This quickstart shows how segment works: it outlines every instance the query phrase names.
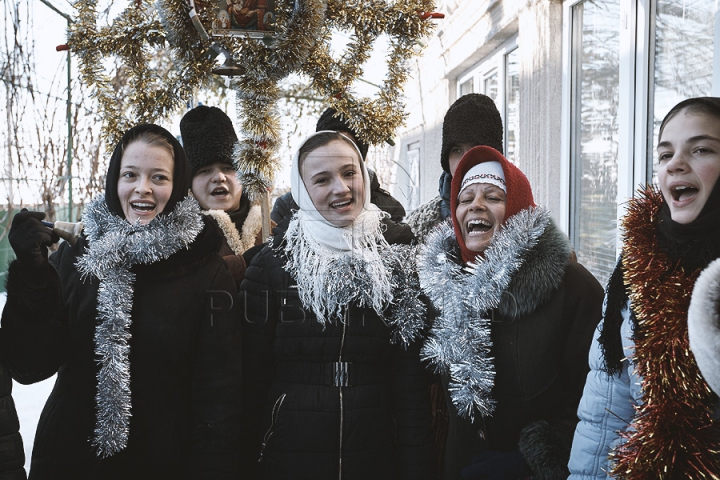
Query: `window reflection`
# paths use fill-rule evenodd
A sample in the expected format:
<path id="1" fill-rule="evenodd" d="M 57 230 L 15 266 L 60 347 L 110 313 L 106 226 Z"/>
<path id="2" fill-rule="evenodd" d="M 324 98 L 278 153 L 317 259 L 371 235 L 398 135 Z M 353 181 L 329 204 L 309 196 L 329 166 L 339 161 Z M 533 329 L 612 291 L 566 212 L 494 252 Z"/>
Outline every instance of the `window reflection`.
<path id="1" fill-rule="evenodd" d="M 518 55 L 518 48 L 506 55 L 506 104 L 505 125 L 506 145 L 505 150 L 506 158 L 512 162 L 517 164 L 519 157 L 518 149 L 519 127 L 519 101 L 520 81 Z"/>
<path id="2" fill-rule="evenodd" d="M 484 93 L 493 100 L 497 105 L 498 101 L 498 75 L 497 71 L 484 79 Z"/>
<path id="3" fill-rule="evenodd" d="M 618 147 L 619 66 L 619 0 L 604 0 L 600 2 L 587 1 L 573 7 L 573 38 L 572 121 L 571 160 L 572 182 L 571 205 L 571 237 L 579 261 L 604 284 L 612 271 L 616 258 L 617 167 Z"/>
<path id="4" fill-rule="evenodd" d="M 652 163 L 647 172 L 655 172 L 657 167 L 656 149 L 660 123 L 668 111 L 681 100 L 691 97 L 711 95 L 712 89 L 714 42 L 715 0 L 658 0 L 655 30 L 654 100 L 652 108 L 653 116 L 648 137 L 653 141 L 648 144 L 648 161 Z"/>
<path id="5" fill-rule="evenodd" d="M 473 93 L 473 79 L 471 78 L 463 82 L 460 86 L 460 92 L 459 96 L 462 96 L 471 93 Z"/>

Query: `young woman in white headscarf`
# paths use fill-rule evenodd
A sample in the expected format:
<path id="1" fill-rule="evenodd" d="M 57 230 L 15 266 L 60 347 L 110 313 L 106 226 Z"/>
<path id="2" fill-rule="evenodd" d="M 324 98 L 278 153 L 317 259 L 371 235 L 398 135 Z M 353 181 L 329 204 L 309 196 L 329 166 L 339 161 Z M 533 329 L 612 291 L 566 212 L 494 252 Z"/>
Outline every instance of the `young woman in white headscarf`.
<path id="1" fill-rule="evenodd" d="M 434 449 L 430 429 L 431 417 L 426 379 L 419 357 L 419 340 L 425 325 L 426 308 L 419 298 L 420 291 L 414 264 L 413 236 L 408 226 L 393 223 L 370 200 L 369 176 L 359 151 L 351 139 L 335 131 L 319 131 L 305 140 L 293 159 L 291 182 L 293 198 L 300 210 L 284 219 L 275 230 L 273 240 L 252 261 L 241 287 L 241 306 L 244 310 L 243 337 L 244 404 L 247 421 L 247 471 L 257 469 L 257 479 L 305 479 L 382 480 L 434 478 Z"/>
<path id="2" fill-rule="evenodd" d="M 30 466 L 31 479 L 236 479 L 239 475 L 239 445 L 241 381 L 239 322 L 231 300 L 236 291 L 232 277 L 217 251 L 221 242 L 217 229 L 201 216 L 198 202 L 188 197 L 189 169 L 182 147 L 171 133 L 159 126 L 147 124 L 132 128 L 121 138 L 109 162 L 105 193 L 92 200 L 83 211 L 84 232 L 73 245 L 64 241 L 48 259 L 48 246 L 59 239 L 42 221 L 44 213 L 23 211 L 14 217 L 9 237 L 17 258 L 10 266 L 7 287 L 8 296 L 2 319 L 5 354 L 14 379 L 26 385 L 57 375 L 56 383 L 39 420 Z"/>
<path id="3" fill-rule="evenodd" d="M 608 284 L 602 323 L 598 327 L 589 357 L 591 369 L 578 410 L 580 421 L 576 429 L 569 467 L 574 479 L 720 479 L 720 430 L 718 397 L 710 388 L 720 388 L 720 328 L 718 324 L 720 231 L 720 97 L 698 97 L 684 100 L 671 109 L 661 123 L 658 140 L 657 187 L 646 186 L 630 201 L 622 223 L 624 240 L 620 258 Z"/>
<path id="4" fill-rule="evenodd" d="M 492 147 L 480 146 L 468 150 L 460 161 L 451 184 L 451 222 L 442 223 L 428 235 L 418 262 L 421 285 L 438 312 L 423 350 L 423 356 L 441 377 L 449 409 L 449 430 L 445 450 L 444 479 L 518 480 L 528 478 L 565 479 L 577 408 L 588 369 L 587 358 L 593 331 L 601 317 L 602 287 L 583 266 L 574 261 L 569 240 L 554 223 L 546 209 L 534 204 L 531 186 L 523 173 Z"/>

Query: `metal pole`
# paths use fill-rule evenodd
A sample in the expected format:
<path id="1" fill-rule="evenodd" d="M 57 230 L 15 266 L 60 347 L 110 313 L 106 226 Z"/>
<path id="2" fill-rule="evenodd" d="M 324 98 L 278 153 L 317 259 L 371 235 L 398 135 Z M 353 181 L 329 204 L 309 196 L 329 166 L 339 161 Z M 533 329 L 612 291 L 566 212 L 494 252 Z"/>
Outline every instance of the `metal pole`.
<path id="1" fill-rule="evenodd" d="M 67 56 L 67 77 L 68 81 L 67 102 L 67 112 L 68 144 L 67 156 L 68 200 L 69 211 L 68 216 L 68 221 L 73 222 L 74 213 L 73 204 L 72 160 L 73 152 L 73 139 L 72 116 L 71 89 L 71 55 L 68 49 Z M 68 27 L 70 23 L 68 19 Z"/>
<path id="2" fill-rule="evenodd" d="M 71 58 L 70 51 L 68 48 L 67 57 L 67 76 L 68 82 L 67 105 L 66 112 L 68 131 L 67 177 L 68 193 L 68 204 L 69 208 L 68 217 L 69 221 L 73 222 L 72 174 L 72 157 L 73 153 L 72 122 L 71 95 L 72 76 L 71 73 Z M 68 28 L 72 22 L 72 18 L 67 14 L 61 11 L 47 0 L 40 1 L 61 16 L 67 20 Z"/>

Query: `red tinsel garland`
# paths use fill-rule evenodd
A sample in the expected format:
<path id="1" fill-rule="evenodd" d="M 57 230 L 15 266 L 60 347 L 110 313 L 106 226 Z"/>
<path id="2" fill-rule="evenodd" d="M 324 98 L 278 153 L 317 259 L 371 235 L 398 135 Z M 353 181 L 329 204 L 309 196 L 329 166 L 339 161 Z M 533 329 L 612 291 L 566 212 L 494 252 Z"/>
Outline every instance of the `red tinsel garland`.
<path id="1" fill-rule="evenodd" d="M 634 333 L 635 347 L 634 360 L 638 373 L 642 378 L 643 403 L 636 407 L 636 416 L 629 429 L 621 434 L 626 441 L 610 455 L 613 462 L 612 476 L 625 480 L 720 479 L 720 425 L 712 420 L 714 406 L 713 395 L 700 373 L 688 342 L 687 315 L 692 289 L 700 270 L 685 274 L 659 247 L 656 231 L 657 215 L 662 204 L 662 195 L 654 188 L 647 188 L 631 201 L 623 225 L 625 232 L 623 259 L 625 270 L 625 283 L 629 288 L 631 305 L 639 323 Z"/>

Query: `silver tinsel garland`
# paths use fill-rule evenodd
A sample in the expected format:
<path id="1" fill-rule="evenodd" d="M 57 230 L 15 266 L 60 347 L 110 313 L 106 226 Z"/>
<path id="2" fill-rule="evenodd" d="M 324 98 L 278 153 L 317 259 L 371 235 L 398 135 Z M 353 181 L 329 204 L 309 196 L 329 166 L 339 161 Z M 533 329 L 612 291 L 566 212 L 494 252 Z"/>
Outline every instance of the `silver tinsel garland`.
<path id="1" fill-rule="evenodd" d="M 535 246 L 550 221 L 549 213 L 542 206 L 522 211 L 508 219 L 503 228 L 496 233 L 489 248 L 471 264 L 463 267 L 459 262 L 459 250 L 452 225 L 445 221 L 429 234 L 418 259 L 421 286 L 439 312 L 422 351 L 423 359 L 427 360 L 439 371 L 450 375 L 449 387 L 453 403 L 462 417 L 473 419 L 476 411 L 483 416 L 491 415 L 496 404 L 491 395 L 495 373 L 490 350 L 492 346 L 489 315 L 500 303 L 501 296 L 507 289 L 513 277 L 521 268 L 524 254 Z"/>
<path id="2" fill-rule="evenodd" d="M 420 335 L 425 325 L 426 307 L 420 299 L 420 286 L 416 268 L 417 248 L 405 245 L 389 245 L 382 235 L 381 224 L 374 230 L 361 228 L 353 231 L 353 250 L 345 252 L 334 251 L 313 241 L 311 237 L 303 232 L 303 223 L 294 218 L 291 222 L 281 248 L 288 260 L 284 268 L 297 280 L 299 296 L 304 307 L 314 312 L 319 322 L 324 325 L 332 321 L 344 321 L 348 306 L 353 303 L 361 307 L 371 308 L 393 328 L 392 343 L 399 343 L 405 348 Z"/>
<path id="3" fill-rule="evenodd" d="M 204 225 L 197 202 L 190 197 L 177 204 L 173 211 L 167 215 L 155 217 L 148 225 L 132 224 L 110 212 L 102 194 L 86 206 L 83 213 L 84 233 L 88 240 L 88 246 L 84 254 L 78 260 L 76 266 L 84 278 L 91 274 L 100 281 L 97 302 L 97 318 L 99 323 L 95 331 L 95 350 L 100 366 L 97 381 L 95 434 L 92 443 L 99 457 L 104 458 L 119 452 L 127 445 L 131 407 L 129 347 L 135 275 L 129 269 L 134 264 L 150 264 L 169 257 L 192 242 L 202 230 Z"/>

